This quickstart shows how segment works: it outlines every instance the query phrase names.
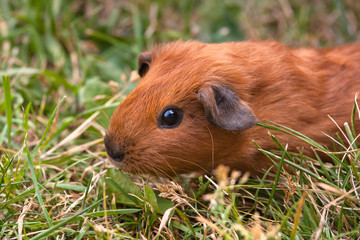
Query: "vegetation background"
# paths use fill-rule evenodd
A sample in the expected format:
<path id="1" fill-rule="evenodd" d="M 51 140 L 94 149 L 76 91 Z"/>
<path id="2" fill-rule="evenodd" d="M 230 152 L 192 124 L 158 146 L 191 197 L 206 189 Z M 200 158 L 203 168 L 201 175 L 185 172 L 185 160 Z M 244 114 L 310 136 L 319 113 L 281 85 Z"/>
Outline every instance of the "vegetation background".
<path id="1" fill-rule="evenodd" d="M 181 0 L 134 0 L 79 0 L 75 1 L 47 0 L 0 0 L 0 76 L 0 158 L 0 239 L 257 239 L 360 239 L 359 149 L 354 140 L 357 136 L 352 125 L 348 124 L 344 134 L 349 142 L 334 142 L 342 154 L 331 154 L 335 163 L 330 166 L 324 165 L 319 158 L 306 164 L 301 160 L 308 158 L 298 153 L 289 153 L 273 136 L 269 136 L 280 145 L 278 151 L 263 153 L 280 162 L 275 182 L 267 182 L 261 179 L 253 180 L 233 174 L 231 179 L 224 179 L 227 169 L 221 169 L 215 178 L 179 179 L 171 183 L 165 180 L 128 176 L 115 170 L 107 170 L 105 162 L 106 156 L 102 140 L 112 112 L 118 104 L 136 85 L 137 55 L 154 44 L 179 39 L 194 39 L 207 42 L 240 41 L 250 39 L 278 40 L 292 46 L 330 47 L 360 40 L 360 0 L 257 0 L 249 1 Z M 279 126 L 263 124 L 263 127 L 284 131 L 303 139 L 319 149 L 326 150 L 301 134 Z M 290 175 L 280 169 L 283 162 L 295 167 L 296 174 Z M 353 118 L 358 116 L 354 110 Z"/>

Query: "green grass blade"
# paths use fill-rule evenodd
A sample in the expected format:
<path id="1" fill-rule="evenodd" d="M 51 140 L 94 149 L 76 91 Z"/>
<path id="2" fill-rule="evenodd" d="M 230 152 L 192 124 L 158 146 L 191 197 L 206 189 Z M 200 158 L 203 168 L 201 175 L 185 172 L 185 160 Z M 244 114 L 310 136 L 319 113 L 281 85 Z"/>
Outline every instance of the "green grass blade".
<path id="1" fill-rule="evenodd" d="M 28 123 L 30 109 L 31 107 L 31 103 L 29 103 L 26 108 L 24 114 L 24 121 L 23 123 L 25 132 L 28 132 L 29 128 L 29 121 Z"/>
<path id="2" fill-rule="evenodd" d="M 56 183 L 49 183 L 45 185 L 47 186 L 45 187 L 51 187 L 55 188 L 55 187 L 63 189 L 75 191 L 80 192 L 85 192 L 86 188 L 86 187 L 79 185 L 72 184 Z"/>
<path id="3" fill-rule="evenodd" d="M 29 194 L 33 193 L 35 189 L 34 187 L 31 187 L 29 188 L 14 198 L 6 202 L 0 202 L 0 210 L 5 208 L 9 205 L 13 203 L 18 201 L 22 201 L 26 196 L 28 194 Z M 46 181 L 44 182 L 44 186 L 45 185 L 57 178 L 63 174 L 69 169 L 86 160 L 88 160 L 88 158 L 84 158 L 86 159 L 79 160 L 68 166 L 62 171 L 57 174 Z"/>
<path id="4" fill-rule="evenodd" d="M 4 184 L 3 184 L 6 174 L 6 173 L 11 165 L 12 165 L 14 158 L 12 158 L 5 167 L 0 170 L 2 170 L 0 184 L 0 194 L 2 194 L 2 192 L 6 189 L 7 185 L 9 185 L 12 183 Z M 4 187 L 2 190 L 3 185 Z M 7 155 L 6 157 L 8 157 Z M 0 160 L 1 162 L 1 158 Z"/>
<path id="5" fill-rule="evenodd" d="M 25 148 L 28 160 L 30 170 L 31 174 L 31 178 L 33 182 L 38 201 L 42 209 L 44 216 L 47 221 L 49 226 L 52 226 L 52 222 L 51 222 L 49 214 L 47 210 L 44 205 L 43 198 L 42 200 L 41 194 L 39 188 L 39 184 L 36 176 L 35 171 L 33 164 L 33 159 L 31 156 L 27 143 L 27 138 L 25 138 Z"/>
<path id="6" fill-rule="evenodd" d="M 46 135 L 53 123 L 53 121 L 60 106 L 64 101 L 66 97 L 64 96 L 59 102 L 53 111 L 48 121 L 48 123 L 39 142 L 36 145 L 33 150 L 31 154 L 33 158 L 44 140 L 46 136 Z"/>
<path id="7" fill-rule="evenodd" d="M 275 194 L 276 188 L 278 186 L 278 182 L 280 177 L 280 173 L 282 169 L 283 164 L 285 159 L 286 153 L 286 149 L 285 149 L 278 165 L 278 167 L 275 178 L 272 188 L 271 194 L 270 195 L 269 200 L 264 213 L 264 216 L 266 216 L 267 212 L 268 211 Z"/>
<path id="8" fill-rule="evenodd" d="M 92 172 L 91 175 L 90 175 L 88 184 L 85 190 L 85 194 L 84 198 L 82 202 L 82 207 L 84 210 L 85 206 L 85 205 L 88 193 L 92 182 L 93 174 Z"/>
<path id="9" fill-rule="evenodd" d="M 8 126 L 6 124 L 3 129 L 2 130 L 2 131 L 0 135 L 0 147 L 5 140 L 6 142 L 6 138 Z"/>
<path id="10" fill-rule="evenodd" d="M 126 209 L 119 209 L 111 210 L 101 211 L 85 213 L 84 216 L 87 217 L 93 217 L 91 218 L 98 217 L 104 217 L 106 215 L 126 214 L 131 214 L 136 213 L 142 211 L 142 209 L 137 209 L 130 208 Z"/>
<path id="11" fill-rule="evenodd" d="M 323 151 L 326 151 L 327 149 L 316 142 L 310 138 L 304 135 L 299 132 L 274 122 L 268 121 L 270 123 L 278 127 L 276 127 L 263 123 L 258 123 L 257 125 L 265 128 L 277 131 L 282 132 L 300 139 L 319 149 Z"/>
<path id="12" fill-rule="evenodd" d="M 336 8 L 339 15 L 339 21 L 341 26 L 341 30 L 346 39 L 355 40 L 355 36 L 351 35 L 348 29 L 349 24 L 346 17 L 346 13 L 343 0 L 333 0 Z"/>
<path id="13" fill-rule="evenodd" d="M 7 132 L 8 144 L 8 148 L 12 147 L 11 146 L 11 139 L 12 113 L 12 102 L 11 91 L 10 80 L 9 76 L 4 76 L 2 77 L 3 83 L 4 92 L 5 102 L 6 115 L 7 123 Z"/>
<path id="14" fill-rule="evenodd" d="M 67 223 L 71 221 L 80 215 L 90 210 L 102 201 L 104 200 L 102 199 L 100 199 L 88 207 L 84 209 L 70 217 L 59 223 L 49 228 L 43 232 L 32 238 L 29 240 L 35 240 L 43 238 L 51 234 L 56 230 Z"/>

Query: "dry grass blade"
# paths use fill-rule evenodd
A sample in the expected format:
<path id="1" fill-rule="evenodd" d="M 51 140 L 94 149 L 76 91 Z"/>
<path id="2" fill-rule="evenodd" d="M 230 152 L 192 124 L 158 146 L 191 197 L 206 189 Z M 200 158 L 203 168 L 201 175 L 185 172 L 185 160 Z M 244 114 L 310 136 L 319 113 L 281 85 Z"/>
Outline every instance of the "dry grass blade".
<path id="1" fill-rule="evenodd" d="M 224 230 L 219 227 L 215 224 L 209 220 L 203 217 L 199 216 L 200 217 L 196 217 L 196 219 L 197 221 L 202 223 L 208 226 L 220 235 L 220 236 L 225 238 L 226 239 L 232 239 L 230 235 L 225 231 L 227 230 Z"/>
<path id="2" fill-rule="evenodd" d="M 93 183 L 90 187 L 88 192 L 91 192 L 96 186 L 98 182 L 101 178 L 101 177 L 105 175 L 106 171 L 104 171 L 100 173 L 95 175 L 92 179 L 92 183 Z M 74 207 L 81 203 L 81 201 L 85 198 L 86 194 L 85 192 L 84 194 L 71 204 L 65 212 L 64 214 L 68 214 Z"/>
<path id="3" fill-rule="evenodd" d="M 154 236 L 153 240 L 158 239 L 161 233 L 161 232 L 164 228 L 166 224 L 169 220 L 171 212 L 179 205 L 180 205 L 180 203 L 171 208 L 167 209 L 163 215 L 163 217 L 161 219 L 158 231 L 156 235 Z"/>
<path id="4" fill-rule="evenodd" d="M 296 239 L 296 234 L 300 219 L 302 215 L 303 207 L 304 203 L 306 199 L 307 194 L 308 193 L 304 192 L 299 201 L 298 207 L 296 211 L 295 216 L 294 222 L 291 233 L 291 238 L 292 240 Z"/>
<path id="5" fill-rule="evenodd" d="M 60 158 L 67 156 L 69 156 L 73 154 L 82 152 L 93 146 L 98 145 L 98 144 L 103 142 L 103 141 L 102 137 L 101 139 L 94 140 L 84 144 L 75 146 L 71 148 L 66 151 L 62 152 L 58 155 L 52 156 L 45 155 L 43 158 L 43 160 L 48 160 Z"/>
<path id="6" fill-rule="evenodd" d="M 98 111 L 94 113 L 87 119 L 76 129 L 59 143 L 49 150 L 44 154 L 40 157 L 44 158 L 49 155 L 56 151 L 59 148 L 68 143 L 72 141 L 82 134 L 82 133 L 86 131 L 89 126 L 91 126 L 91 124 L 101 112 L 99 111 Z M 127 87 L 124 87 L 124 89 L 115 95 L 109 100 L 106 102 L 105 106 L 107 106 L 111 104 L 121 96 L 123 95 Z"/>
<path id="7" fill-rule="evenodd" d="M 22 240 L 23 236 L 23 224 L 26 213 L 31 209 L 33 203 L 32 199 L 28 200 L 27 198 L 24 203 L 24 207 L 17 221 L 18 227 L 18 232 L 19 240 Z"/>

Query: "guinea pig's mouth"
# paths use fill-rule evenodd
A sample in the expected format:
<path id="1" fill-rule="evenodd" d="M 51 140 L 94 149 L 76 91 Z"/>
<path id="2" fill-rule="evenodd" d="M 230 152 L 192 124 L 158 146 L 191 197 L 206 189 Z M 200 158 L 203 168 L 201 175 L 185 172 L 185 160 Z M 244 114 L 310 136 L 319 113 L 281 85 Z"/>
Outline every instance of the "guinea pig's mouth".
<path id="1" fill-rule="evenodd" d="M 127 164 L 126 165 L 126 161 L 123 161 L 119 162 L 108 156 L 107 159 L 108 162 L 113 166 L 114 166 L 119 169 L 123 170 L 125 169 Z"/>

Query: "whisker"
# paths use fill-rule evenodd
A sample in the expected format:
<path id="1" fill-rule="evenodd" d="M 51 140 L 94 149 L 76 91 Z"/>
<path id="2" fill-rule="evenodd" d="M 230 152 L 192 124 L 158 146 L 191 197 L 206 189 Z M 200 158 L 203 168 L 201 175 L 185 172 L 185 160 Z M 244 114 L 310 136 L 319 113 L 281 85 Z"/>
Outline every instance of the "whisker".
<path id="1" fill-rule="evenodd" d="M 175 176 L 178 177 L 178 175 L 171 165 L 169 163 L 164 157 L 165 156 L 160 155 L 162 154 L 156 153 L 155 152 L 156 155 L 163 159 L 163 161 L 165 161 L 170 169 L 171 169 Z"/>
<path id="2" fill-rule="evenodd" d="M 164 155 L 164 157 L 174 158 L 175 159 L 179 161 L 191 164 L 206 172 L 206 173 L 211 174 L 210 172 L 200 165 L 199 164 L 192 162 L 194 161 L 184 159 L 182 158 L 171 156 Z M 184 168 L 180 168 L 178 169 L 187 170 Z"/>
<path id="3" fill-rule="evenodd" d="M 157 158 L 154 157 L 152 160 L 153 160 L 149 166 L 151 165 L 152 169 L 157 171 L 161 173 L 157 175 L 165 176 L 169 178 L 171 178 L 171 175 L 170 175 L 163 170 L 159 167 L 158 168 L 157 164 L 154 164 L 154 160 L 155 162 Z M 176 172 L 171 166 L 165 158 L 158 153 L 155 153 L 155 152 L 151 154 L 155 154 L 159 157 L 162 158 L 163 161 L 161 161 L 162 164 L 164 160 L 166 162 L 168 166 L 174 174 L 176 176 L 178 176 Z"/>
<path id="4" fill-rule="evenodd" d="M 149 159 L 144 159 L 145 163 L 146 164 L 139 164 L 138 161 L 131 161 L 131 163 L 132 167 L 136 167 L 138 171 L 136 172 L 139 174 L 147 173 L 149 172 L 153 172 L 158 176 L 165 176 L 169 178 L 172 177 L 164 171 L 155 164 L 154 165 L 154 161 L 150 161 Z M 155 158 L 151 160 L 155 160 L 157 158 Z M 175 171 L 174 172 L 176 175 Z M 153 152 L 152 154 L 154 154 Z"/>

